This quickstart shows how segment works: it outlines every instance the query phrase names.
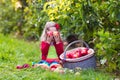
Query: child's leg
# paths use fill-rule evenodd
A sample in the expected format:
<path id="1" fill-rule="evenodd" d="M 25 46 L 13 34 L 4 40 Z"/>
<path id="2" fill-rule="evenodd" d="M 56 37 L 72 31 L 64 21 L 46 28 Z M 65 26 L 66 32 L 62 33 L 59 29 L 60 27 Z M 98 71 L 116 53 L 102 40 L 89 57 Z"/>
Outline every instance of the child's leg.
<path id="1" fill-rule="evenodd" d="M 63 43 L 61 42 L 57 44 L 54 44 L 58 58 L 61 59 L 59 57 L 64 51 L 63 47 Z"/>
<path id="2" fill-rule="evenodd" d="M 42 56 L 42 60 L 46 60 L 48 53 L 48 49 L 49 51 L 50 44 L 46 43 L 48 42 L 42 41 L 41 44 L 40 48 L 41 50 Z"/>

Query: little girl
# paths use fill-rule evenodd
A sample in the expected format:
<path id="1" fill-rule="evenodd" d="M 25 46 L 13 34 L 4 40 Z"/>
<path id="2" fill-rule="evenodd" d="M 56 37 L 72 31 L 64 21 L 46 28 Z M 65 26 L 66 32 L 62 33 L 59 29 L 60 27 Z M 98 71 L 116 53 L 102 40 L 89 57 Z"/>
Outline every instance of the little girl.
<path id="1" fill-rule="evenodd" d="M 63 52 L 63 44 L 62 40 L 60 36 L 60 30 L 59 32 L 60 28 L 59 24 L 58 24 L 54 22 L 47 22 L 45 25 L 43 32 L 41 36 L 41 42 L 40 47 L 42 55 L 41 56 L 42 61 L 43 60 L 47 60 L 48 51 L 50 46 L 53 45 L 55 46 L 53 47 L 55 47 L 58 58 L 61 59 L 59 58 L 60 54 L 64 53 Z"/>

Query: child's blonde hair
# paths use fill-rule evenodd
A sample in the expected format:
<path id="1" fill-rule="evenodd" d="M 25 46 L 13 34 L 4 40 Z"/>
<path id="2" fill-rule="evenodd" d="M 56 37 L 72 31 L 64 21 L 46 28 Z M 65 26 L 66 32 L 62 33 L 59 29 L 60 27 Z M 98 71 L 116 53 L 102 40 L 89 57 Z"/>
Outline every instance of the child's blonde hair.
<path id="1" fill-rule="evenodd" d="M 46 39 L 46 32 L 48 28 L 52 27 L 56 27 L 56 25 L 57 23 L 50 21 L 52 22 L 47 22 L 45 25 L 45 26 L 40 39 L 41 41 L 45 41 Z M 56 29 L 58 30 L 57 27 Z"/>

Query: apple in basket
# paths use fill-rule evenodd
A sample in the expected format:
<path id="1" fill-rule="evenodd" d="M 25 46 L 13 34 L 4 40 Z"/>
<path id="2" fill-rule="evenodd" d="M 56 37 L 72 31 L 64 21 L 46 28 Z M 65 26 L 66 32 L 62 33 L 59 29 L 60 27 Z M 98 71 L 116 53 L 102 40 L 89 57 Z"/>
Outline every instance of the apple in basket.
<path id="1" fill-rule="evenodd" d="M 53 32 L 52 31 L 48 31 L 47 34 L 49 36 L 53 36 Z"/>
<path id="2" fill-rule="evenodd" d="M 59 34 L 59 32 L 58 31 L 54 31 L 53 34 L 54 36 L 58 36 Z"/>
<path id="3" fill-rule="evenodd" d="M 81 49 L 80 51 L 79 49 L 75 51 L 73 55 L 73 58 L 78 58 L 82 56 L 81 53 Z"/>
<path id="4" fill-rule="evenodd" d="M 90 49 L 87 48 L 81 48 L 81 55 L 83 56 L 88 54 L 88 50 Z"/>
<path id="5" fill-rule="evenodd" d="M 73 53 L 72 52 L 68 52 L 67 54 L 66 52 L 66 58 L 73 58 Z"/>
<path id="6" fill-rule="evenodd" d="M 88 51 L 88 55 L 90 53 L 92 53 L 92 49 L 89 49 Z"/>

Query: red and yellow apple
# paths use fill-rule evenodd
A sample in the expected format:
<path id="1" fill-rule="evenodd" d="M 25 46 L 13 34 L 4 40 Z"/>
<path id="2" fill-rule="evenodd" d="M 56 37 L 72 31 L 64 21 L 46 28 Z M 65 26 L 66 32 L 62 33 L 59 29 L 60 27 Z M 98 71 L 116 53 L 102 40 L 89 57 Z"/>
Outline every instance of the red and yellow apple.
<path id="1" fill-rule="evenodd" d="M 82 56 L 81 54 L 81 50 L 76 50 L 73 55 L 73 58 L 78 58 Z"/>
<path id="2" fill-rule="evenodd" d="M 68 52 L 67 54 L 66 52 L 66 58 L 73 58 L 73 53 L 72 52 Z"/>
<path id="3" fill-rule="evenodd" d="M 53 36 L 53 32 L 51 31 L 47 31 L 47 35 L 49 36 Z"/>
<path id="4" fill-rule="evenodd" d="M 50 70 L 53 71 L 58 68 L 62 68 L 61 64 L 53 64 L 51 65 L 50 66 Z"/>
<path id="5" fill-rule="evenodd" d="M 92 49 L 89 49 L 88 51 L 88 55 L 90 53 L 92 53 Z"/>
<path id="6" fill-rule="evenodd" d="M 81 51 L 81 55 L 83 56 L 88 54 L 88 50 L 90 49 L 86 48 L 82 48 Z"/>
<path id="7" fill-rule="evenodd" d="M 16 68 L 18 69 L 22 69 L 23 67 L 19 65 L 17 65 Z"/>
<path id="8" fill-rule="evenodd" d="M 66 54 L 66 58 L 71 58 L 69 59 L 75 58 L 79 58 L 79 57 L 87 55 L 89 53 L 90 53 L 89 49 L 87 48 L 80 48 L 82 49 L 77 49 L 71 52 L 67 52 Z"/>
<path id="9" fill-rule="evenodd" d="M 53 34 L 54 36 L 58 36 L 59 34 L 59 32 L 58 31 L 54 31 Z"/>

